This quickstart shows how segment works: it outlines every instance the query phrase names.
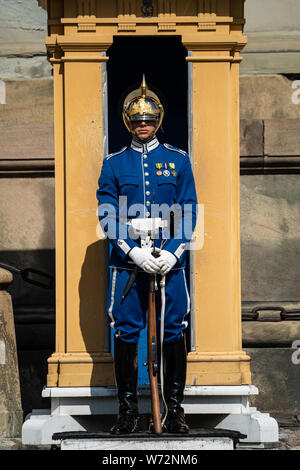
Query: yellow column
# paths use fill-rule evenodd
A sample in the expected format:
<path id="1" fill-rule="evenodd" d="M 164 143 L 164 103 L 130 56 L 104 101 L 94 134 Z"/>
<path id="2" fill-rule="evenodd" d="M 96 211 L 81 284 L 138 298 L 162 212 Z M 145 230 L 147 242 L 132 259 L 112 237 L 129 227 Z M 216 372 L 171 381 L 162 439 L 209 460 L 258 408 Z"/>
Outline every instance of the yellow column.
<path id="1" fill-rule="evenodd" d="M 75 386 L 110 385 L 114 383 L 111 353 L 105 352 L 105 276 L 105 246 L 103 240 L 99 240 L 96 231 L 97 218 L 96 209 L 97 205 L 96 196 L 97 181 L 101 167 L 103 134 L 102 89 L 102 64 L 108 59 L 101 54 L 107 48 L 107 44 L 100 44 L 96 38 L 89 42 L 86 38 L 56 36 L 48 38 L 48 49 L 59 50 L 61 58 L 53 56 L 54 76 L 55 128 L 55 175 L 56 237 L 56 351 L 48 360 L 48 386 Z"/>
<path id="2" fill-rule="evenodd" d="M 204 204 L 204 247 L 194 253 L 195 291 L 195 322 L 196 350 L 188 354 L 187 385 L 238 385 L 251 383 L 251 376 L 249 364 L 250 358 L 242 351 L 241 332 L 241 283 L 240 279 L 239 196 L 239 114 L 238 103 L 239 89 L 238 52 L 233 53 L 223 44 L 222 51 L 211 44 L 207 46 L 203 40 L 203 44 L 193 45 L 192 55 L 186 59 L 192 62 L 193 72 L 193 151 L 194 170 L 199 204 Z"/>

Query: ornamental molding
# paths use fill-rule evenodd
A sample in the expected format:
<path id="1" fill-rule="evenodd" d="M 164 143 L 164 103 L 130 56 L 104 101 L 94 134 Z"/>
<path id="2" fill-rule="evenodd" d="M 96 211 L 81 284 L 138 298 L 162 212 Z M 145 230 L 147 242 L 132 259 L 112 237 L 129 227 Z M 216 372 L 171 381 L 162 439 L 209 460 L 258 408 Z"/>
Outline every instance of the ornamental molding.
<path id="1" fill-rule="evenodd" d="M 48 11 L 48 28 L 50 37 L 55 36 L 63 49 L 69 44 L 72 50 L 84 51 L 90 49 L 106 50 L 113 42 L 114 36 L 180 36 L 185 47 L 190 50 L 228 51 L 232 54 L 241 50 L 247 44 L 247 39 L 243 34 L 244 17 L 243 8 L 244 0 L 192 0 L 188 2 L 184 0 L 156 0 L 150 1 L 140 0 L 83 0 L 39 0 L 39 5 L 47 5 Z M 64 44 L 62 37 L 67 38 Z"/>

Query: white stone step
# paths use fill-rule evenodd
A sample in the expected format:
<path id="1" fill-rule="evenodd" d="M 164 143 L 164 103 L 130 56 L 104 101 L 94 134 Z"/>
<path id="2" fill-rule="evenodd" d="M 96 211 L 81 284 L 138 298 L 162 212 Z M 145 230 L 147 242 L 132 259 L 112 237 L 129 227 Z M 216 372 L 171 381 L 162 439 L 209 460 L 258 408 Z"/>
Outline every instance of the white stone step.
<path id="1" fill-rule="evenodd" d="M 143 431 L 125 435 L 113 435 L 109 433 L 97 432 L 96 433 L 79 431 L 54 433 L 52 436 L 58 446 L 60 441 L 61 450 L 109 450 L 113 451 L 128 450 L 148 450 L 155 451 L 159 450 L 168 451 L 213 450 L 233 450 L 236 443 L 246 437 L 246 436 L 237 431 L 199 428 L 191 430 L 188 434 L 172 434 L 168 433 L 154 434 L 148 431 L 143 433 Z"/>
<path id="2" fill-rule="evenodd" d="M 214 438 L 210 437 L 193 437 L 184 439 L 174 438 L 160 438 L 136 439 L 126 438 L 118 439 L 114 438 L 82 439 L 64 439 L 61 443 L 61 450 L 101 450 L 118 451 L 138 450 L 161 451 L 189 451 L 193 450 L 197 451 L 204 450 L 234 450 L 234 443 L 232 439 L 227 437 L 218 437 Z"/>

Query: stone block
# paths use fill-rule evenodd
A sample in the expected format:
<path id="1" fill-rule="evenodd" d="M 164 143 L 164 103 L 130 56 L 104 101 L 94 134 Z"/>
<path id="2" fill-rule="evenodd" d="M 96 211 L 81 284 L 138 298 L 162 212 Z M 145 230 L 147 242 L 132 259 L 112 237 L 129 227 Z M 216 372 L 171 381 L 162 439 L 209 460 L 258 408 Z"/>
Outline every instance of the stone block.
<path id="1" fill-rule="evenodd" d="M 259 394 L 251 397 L 250 401 L 252 405 L 260 409 L 260 411 L 266 411 L 271 414 L 280 413 L 292 416 L 300 414 L 300 398 L 299 379 L 300 365 L 293 360 L 296 350 L 291 348 L 285 348 L 277 347 L 275 348 L 245 348 L 246 353 L 250 355 L 251 359 L 251 370 L 253 383 L 259 388 Z"/>
<path id="2" fill-rule="evenodd" d="M 85 450 L 108 450 L 112 451 L 129 450 L 135 450 L 139 451 L 144 450 L 150 450 L 155 451 L 159 450 L 168 451 L 187 451 L 194 450 L 198 451 L 205 450 L 209 451 L 214 450 L 234 450 L 233 440 L 225 437 L 221 438 L 199 438 L 192 436 L 191 437 L 182 439 L 178 438 L 159 438 L 151 437 L 135 439 L 129 437 L 116 439 L 107 437 L 102 439 L 67 439 L 62 441 L 61 446 L 61 450 Z M 170 463 L 175 461 L 174 455 L 170 457 Z M 130 461 L 135 462 L 136 457 L 132 457 Z M 187 458 L 182 455 L 182 463 Z M 117 463 L 113 459 L 115 458 L 111 456 L 112 463 Z M 196 464 L 197 459 L 194 455 Z M 120 459 L 116 456 L 117 461 Z M 104 463 L 108 463 L 103 459 Z M 127 462 L 129 462 L 129 456 Z M 146 459 L 144 459 L 146 464 Z"/>
<path id="3" fill-rule="evenodd" d="M 37 79 L 33 80 L 23 79 L 17 80 L 4 80 L 6 87 L 6 104 L 1 107 L 0 119 L 0 123 L 5 124 L 27 124 L 33 122 L 53 123 L 54 116 L 53 103 L 53 79 Z"/>
<path id="4" fill-rule="evenodd" d="M 281 156 L 288 155 L 286 156 L 300 155 L 300 119 L 264 119 L 265 129 L 265 135 L 264 139 L 265 143 L 265 147 L 264 151 L 265 155 L 274 156 Z"/>
<path id="5" fill-rule="evenodd" d="M 51 66 L 46 57 L 45 38 L 47 34 L 47 14 L 45 10 L 38 6 L 37 0 L 12 0 L 8 2 L 1 2 L 0 7 L 0 42 L 1 46 L 0 57 L 0 79 L 11 78 L 26 78 L 51 77 Z"/>
<path id="6" fill-rule="evenodd" d="M 264 135 L 263 122 L 262 120 L 248 120 L 242 119 L 240 122 L 240 156 L 263 156 L 263 139 Z"/>
<path id="7" fill-rule="evenodd" d="M 241 64 L 240 73 L 245 75 L 247 74 L 251 75 L 260 74 L 298 74 L 300 70 L 300 52 L 267 52 L 263 53 L 242 53 L 244 59 Z"/>
<path id="8" fill-rule="evenodd" d="M 266 345 L 275 347 L 282 346 L 286 346 L 291 347 L 294 341 L 300 339 L 300 321 L 242 321 L 242 335 L 244 347 L 264 346 Z M 279 317 L 278 311 L 277 316 Z"/>
<path id="9" fill-rule="evenodd" d="M 241 64 L 241 73 L 250 74 L 270 74 L 299 73 L 300 69 L 299 27 L 299 20 L 300 14 L 299 5 L 297 0 L 287 0 L 283 2 L 280 0 L 252 0 L 245 2 L 245 16 L 246 20 L 245 29 L 245 33 L 248 39 L 248 44 L 242 52 L 243 60 Z"/>
<path id="10" fill-rule="evenodd" d="M 1 144 L 0 155 L 0 159 L 54 159 L 53 100 L 53 83 L 51 79 L 47 80 L 37 80 L 9 80 L 5 81 L 5 105 L 1 106 L 0 123 L 0 138 Z"/>
<path id="11" fill-rule="evenodd" d="M 4 80 L 5 79 L 16 78 L 25 79 L 50 78 L 52 69 L 51 65 L 48 61 L 46 55 L 41 55 L 39 54 L 31 56 L 31 53 L 27 58 L 25 53 L 24 56 L 18 57 L 0 57 L 0 79 Z"/>
<path id="12" fill-rule="evenodd" d="M 293 81 L 282 75 L 268 75 L 260 76 L 255 75 L 251 76 L 240 76 L 240 115 L 241 119 L 257 119 L 261 120 L 268 119 L 293 119 L 300 118 L 300 105 L 295 104 L 292 99 L 296 89 L 292 88 Z"/>
<path id="13" fill-rule="evenodd" d="M 0 179 L 0 186 L 1 194 L 5 194 L 5 198 L 1 198 L 0 203 L 0 208 L 1 220 L 5 221 L 5 224 L 1 224 L 0 231 L 0 251 L 14 250 L 49 249 L 53 249 L 55 244 L 54 235 L 54 182 L 53 178 L 33 178 L 29 180 L 24 179 L 20 179 L 17 185 L 14 179 L 6 178 Z"/>
<path id="14" fill-rule="evenodd" d="M 242 301 L 280 301 L 284 300 L 299 301 L 299 287 L 298 283 L 299 275 L 300 239 L 300 196 L 299 175 L 242 175 L 241 180 L 241 261 L 242 283 Z"/>
<path id="15" fill-rule="evenodd" d="M 1 379 L 0 384 L 0 436 L 8 438 L 17 437 L 21 435 L 21 431 L 23 419 L 23 412 L 21 402 L 19 375 L 13 313 L 11 297 L 6 290 L 7 286 L 12 282 L 12 276 L 10 272 L 0 268 L 0 330 L 1 334 L 0 339 L 0 375 Z"/>
<path id="16" fill-rule="evenodd" d="M 280 0 L 264 0 L 263 2 L 260 0 L 253 0 L 245 2 L 245 16 L 247 20 L 245 28 L 246 34 L 252 31 L 294 31 L 298 30 L 300 15 L 298 0 L 286 0 L 283 2 Z"/>
<path id="17" fill-rule="evenodd" d="M 55 257 L 54 248 L 55 244 L 54 229 L 54 178 L 45 178 L 0 178 L 0 192 L 4 196 L 0 198 L 0 219 L 5 222 L 0 225 L 0 248 L 1 262 L 6 263 L 20 269 L 34 268 L 54 276 L 55 272 Z M 13 298 L 15 306 L 30 305 L 53 305 L 55 293 L 53 289 L 42 289 L 38 286 L 33 285 L 23 281 L 20 275 L 16 274 L 9 291 Z M 47 282 L 47 279 L 42 279 Z"/>
<path id="18" fill-rule="evenodd" d="M 30 123 L 5 124 L 0 123 L 0 139 L 1 143 L 0 154 L 0 159 L 32 159 L 36 158 L 41 159 L 54 159 L 54 147 L 53 124 L 41 122 L 32 122 Z"/>

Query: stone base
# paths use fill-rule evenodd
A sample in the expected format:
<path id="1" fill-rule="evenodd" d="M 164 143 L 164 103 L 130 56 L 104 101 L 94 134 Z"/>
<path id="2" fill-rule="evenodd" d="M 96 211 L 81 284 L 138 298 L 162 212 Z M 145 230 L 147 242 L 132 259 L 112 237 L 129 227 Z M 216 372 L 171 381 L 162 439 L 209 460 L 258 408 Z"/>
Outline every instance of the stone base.
<path id="1" fill-rule="evenodd" d="M 0 412 L 0 437 L 11 438 L 20 437 L 21 433 L 23 418 L 23 410 L 5 410 Z"/>
<path id="2" fill-rule="evenodd" d="M 194 438 L 194 437 L 183 439 L 173 439 L 167 438 L 158 440 L 154 438 L 142 439 L 133 439 L 129 437 L 125 439 L 81 439 L 67 439 L 62 441 L 61 446 L 61 450 L 108 450 L 112 451 L 131 450 L 161 450 L 165 451 L 174 450 L 182 451 L 187 450 L 233 450 L 234 448 L 233 440 L 229 438 L 216 438 L 212 437 L 208 438 Z"/>
<path id="3" fill-rule="evenodd" d="M 204 420 L 199 417 L 202 426 L 211 426 L 217 429 L 228 429 L 238 431 L 248 436 L 244 440 L 243 438 L 242 444 L 247 443 L 255 444 L 268 443 L 274 443 L 279 441 L 279 434 L 278 425 L 275 419 L 271 417 L 268 413 L 261 413 L 255 408 L 250 408 L 248 413 L 244 414 L 213 415 L 205 416 Z"/>
<path id="4" fill-rule="evenodd" d="M 87 416 L 88 415 L 109 415 L 118 413 L 118 405 L 116 387 L 45 387 L 42 392 L 42 396 L 51 399 L 51 414 L 60 416 L 65 415 Z M 258 395 L 258 390 L 255 386 L 249 385 L 242 386 L 186 386 L 184 394 L 184 401 L 183 406 L 186 414 L 245 414 L 249 412 L 249 399 L 251 395 Z M 139 405 L 139 413 L 144 414 L 151 413 L 151 407 L 150 392 L 149 388 L 140 388 L 138 393 Z M 163 409 L 163 405 L 161 400 L 161 409 Z"/>
<path id="5" fill-rule="evenodd" d="M 35 410 L 27 416 L 22 429 L 22 443 L 31 445 L 58 444 L 51 438 L 54 433 L 69 431 L 83 431 L 92 432 L 107 431 L 111 423 L 107 423 L 109 416 L 118 414 L 118 406 L 115 387 L 52 387 L 43 389 L 43 396 L 51 397 L 51 410 Z M 278 426 L 276 420 L 266 413 L 261 413 L 248 405 L 250 395 L 258 393 L 257 387 L 250 386 L 201 386 L 187 387 L 183 404 L 188 421 L 193 423 L 192 428 L 205 427 L 238 431 L 248 436 L 242 441 L 248 443 L 269 443 L 278 441 Z M 141 389 L 139 393 L 139 414 L 151 414 L 150 391 Z"/>

